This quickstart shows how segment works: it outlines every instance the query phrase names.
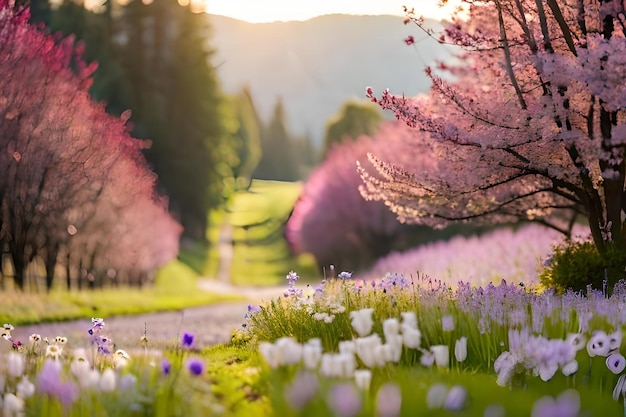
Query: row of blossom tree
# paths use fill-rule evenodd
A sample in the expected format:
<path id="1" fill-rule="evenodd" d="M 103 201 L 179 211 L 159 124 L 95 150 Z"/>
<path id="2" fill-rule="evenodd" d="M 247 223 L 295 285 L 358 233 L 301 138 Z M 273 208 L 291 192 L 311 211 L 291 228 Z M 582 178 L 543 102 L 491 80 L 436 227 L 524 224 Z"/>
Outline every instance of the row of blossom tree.
<path id="1" fill-rule="evenodd" d="M 15 6 L 11 0 L 0 0 L 0 240 L 5 260 L 10 261 L 10 270 L 4 261 L 3 276 L 12 273 L 15 287 L 24 289 L 27 285 L 26 272 L 31 264 L 45 266 L 45 288 L 52 288 L 56 270 L 63 269 L 67 287 L 87 283 L 98 287 L 108 280 L 135 285 L 144 283 L 156 269 L 177 255 L 181 226 L 168 214 L 164 198 L 155 193 L 155 175 L 148 168 L 140 150 L 147 144 L 129 137 L 127 126 L 129 111 L 120 118 L 109 116 L 102 105 L 92 101 L 87 90 L 95 65 L 85 65 L 70 39 L 53 38 L 28 22 L 28 9 Z"/>
<path id="2" fill-rule="evenodd" d="M 453 75 L 447 80 L 427 69 L 432 81 L 432 93 L 426 97 L 410 98 L 385 92 L 379 97 L 368 88 L 368 96 L 383 108 L 392 110 L 396 117 L 415 129 L 412 141 L 418 146 L 413 154 L 420 160 L 418 153 L 426 145 L 438 162 L 424 170 L 422 165 L 385 163 L 385 156 L 370 155 L 376 169 L 359 169 L 364 182 L 362 193 L 368 199 L 383 200 L 402 221 L 443 227 L 453 222 L 480 220 L 493 223 L 533 220 L 569 234 L 574 218 L 580 215 L 588 220 L 593 239 L 600 253 L 613 244 L 626 251 L 626 196 L 625 192 L 626 162 L 624 155 L 626 143 L 626 41 L 624 31 L 626 11 L 622 0 L 464 0 L 468 15 L 455 17 L 439 39 L 461 47 L 459 65 L 439 66 Z M 408 10 L 407 21 L 423 27 L 423 20 Z"/>

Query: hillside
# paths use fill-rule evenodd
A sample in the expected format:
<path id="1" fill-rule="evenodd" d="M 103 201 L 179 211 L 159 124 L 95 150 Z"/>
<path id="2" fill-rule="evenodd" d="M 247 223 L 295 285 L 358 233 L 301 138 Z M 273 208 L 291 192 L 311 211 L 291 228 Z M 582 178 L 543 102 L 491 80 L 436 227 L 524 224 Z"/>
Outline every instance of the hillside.
<path id="1" fill-rule="evenodd" d="M 295 134 L 310 134 L 317 145 L 322 141 L 325 123 L 348 98 L 364 99 L 364 89 L 369 86 L 379 93 L 387 87 L 393 92 L 414 95 L 428 90 L 429 84 L 423 70 L 424 66 L 447 56 L 446 50 L 435 41 L 426 37 L 416 26 L 402 24 L 402 18 L 391 16 L 326 15 L 302 22 L 280 22 L 253 24 L 217 15 L 208 15 L 212 27 L 211 44 L 217 51 L 214 61 L 224 90 L 228 93 L 236 93 L 245 85 L 250 86 L 258 111 L 267 120 L 278 96 L 283 98 L 288 114 L 290 131 Z M 403 40 L 409 35 L 414 35 L 416 42 L 415 46 L 406 46 Z"/>

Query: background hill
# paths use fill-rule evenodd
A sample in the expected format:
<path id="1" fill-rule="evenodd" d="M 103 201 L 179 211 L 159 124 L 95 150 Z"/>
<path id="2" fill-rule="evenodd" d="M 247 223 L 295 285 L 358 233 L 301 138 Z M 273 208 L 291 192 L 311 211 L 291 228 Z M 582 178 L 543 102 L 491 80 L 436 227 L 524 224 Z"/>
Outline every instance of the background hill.
<path id="1" fill-rule="evenodd" d="M 411 96 L 428 90 L 429 84 L 423 70 L 424 66 L 449 55 L 448 51 L 413 25 L 403 25 L 401 17 L 383 16 L 326 15 L 306 21 L 263 23 L 254 24 L 216 15 L 208 15 L 213 31 L 210 37 L 211 43 L 217 50 L 214 62 L 223 89 L 228 93 L 238 93 L 245 84 L 250 87 L 257 110 L 264 120 L 268 119 L 278 96 L 283 98 L 290 132 L 297 135 L 309 134 L 318 147 L 322 142 L 325 122 L 337 112 L 343 102 L 351 98 L 364 99 L 366 86 L 371 86 L 378 94 L 387 87 L 393 92 Z M 407 46 L 403 41 L 409 34 L 416 38 L 415 46 Z M 431 25 L 435 27 L 439 24 L 432 20 Z"/>

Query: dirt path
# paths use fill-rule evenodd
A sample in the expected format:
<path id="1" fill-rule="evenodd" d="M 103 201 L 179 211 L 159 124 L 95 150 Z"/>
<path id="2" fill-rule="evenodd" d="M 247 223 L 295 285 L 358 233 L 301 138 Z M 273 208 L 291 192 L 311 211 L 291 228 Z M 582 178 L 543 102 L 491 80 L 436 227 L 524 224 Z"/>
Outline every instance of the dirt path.
<path id="1" fill-rule="evenodd" d="M 224 302 L 181 310 L 128 316 L 105 317 L 105 326 L 103 334 L 112 339 L 117 348 L 132 350 L 140 347 L 140 340 L 146 327 L 149 345 L 159 347 L 175 341 L 182 332 L 193 332 L 196 338 L 195 346 L 199 348 L 229 341 L 233 330 L 241 328 L 249 304 L 267 301 L 281 294 L 284 288 L 235 287 L 227 283 L 213 280 L 201 279 L 199 283 L 199 289 L 222 294 L 240 294 L 246 297 L 247 301 Z M 91 317 L 82 320 L 22 326 L 17 326 L 12 333 L 15 339 L 27 343 L 29 335 L 36 333 L 49 338 L 60 336 L 68 337 L 73 346 L 86 346 L 89 342 L 88 330 L 91 326 Z"/>

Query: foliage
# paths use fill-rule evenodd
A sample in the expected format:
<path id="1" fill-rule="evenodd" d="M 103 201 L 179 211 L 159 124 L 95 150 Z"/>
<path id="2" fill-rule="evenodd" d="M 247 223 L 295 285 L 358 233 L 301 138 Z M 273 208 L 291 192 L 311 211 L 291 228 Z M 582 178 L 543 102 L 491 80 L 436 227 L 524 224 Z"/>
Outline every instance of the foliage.
<path id="1" fill-rule="evenodd" d="M 358 191 L 360 180 L 354 164 L 356 160 L 365 158 L 368 152 L 384 153 L 392 161 L 404 161 L 404 152 L 390 153 L 386 149 L 397 151 L 410 134 L 410 130 L 395 122 L 389 122 L 382 125 L 377 136 L 373 138 L 362 136 L 354 141 L 334 146 L 327 156 L 325 161 L 314 170 L 308 179 L 289 219 L 286 230 L 286 237 L 294 253 L 310 253 L 314 255 L 319 265 L 333 265 L 346 270 L 361 270 L 369 266 L 378 258 L 394 250 L 404 249 L 419 242 L 425 235 L 431 233 L 428 228 L 400 224 L 382 202 L 365 202 Z"/>
<path id="2" fill-rule="evenodd" d="M 626 263 L 626 253 L 613 245 L 608 245 L 603 253 L 599 253 L 593 242 L 589 241 L 568 241 L 560 245 L 555 246 L 545 268 L 540 275 L 540 279 L 543 285 L 549 288 L 555 288 L 561 292 L 570 289 L 577 291 L 586 291 L 589 285 L 595 289 L 603 289 L 607 291 L 611 288 L 620 280 L 626 278 L 626 273 L 624 267 Z"/>
<path id="3" fill-rule="evenodd" d="M 343 143 L 348 140 L 354 140 L 363 135 L 371 137 L 375 136 L 377 129 L 383 118 L 379 110 L 370 103 L 364 103 L 352 100 L 343 104 L 339 112 L 335 115 L 327 122 L 323 152 L 326 156 L 330 150 L 334 145 Z"/>
<path id="4" fill-rule="evenodd" d="M 297 156 L 294 151 L 294 144 L 290 134 L 286 129 L 285 111 L 282 100 L 280 97 L 276 103 L 272 117 L 268 125 L 263 127 L 261 138 L 261 143 L 262 155 L 258 165 L 253 175 L 255 179 L 286 181 L 296 181 L 301 179 L 298 169 L 298 161 Z"/>
<path id="5" fill-rule="evenodd" d="M 232 167 L 238 161 L 225 125 L 230 117 L 218 86 L 215 70 L 211 63 L 212 53 L 206 40 L 210 32 L 204 13 L 194 13 L 195 2 L 183 7 L 172 0 L 157 0 L 147 5 L 140 1 L 132 1 L 123 6 L 112 1 L 90 10 L 72 2 L 65 2 L 52 13 L 49 30 L 71 33 L 84 40 L 87 58 L 100 62 L 90 92 L 96 99 L 105 101 L 110 114 L 119 114 L 127 109 L 133 109 L 132 133 L 136 137 L 150 140 L 151 147 L 145 150 L 145 155 L 157 174 L 159 189 L 169 196 L 168 208 L 180 221 L 184 227 L 183 237 L 204 241 L 208 210 L 221 206 L 230 191 L 228 179 L 232 178 Z"/>
<path id="6" fill-rule="evenodd" d="M 468 18 L 454 18 L 439 38 L 441 42 L 457 45 L 460 49 L 458 65 L 441 64 L 439 68 L 452 81 L 447 81 L 432 68 L 426 70 L 432 81 L 432 92 L 428 97 L 409 98 L 385 92 L 377 98 L 369 88 L 367 95 L 416 130 L 413 142 L 431 147 L 428 155 L 413 151 L 415 161 L 409 164 L 385 163 L 386 158 L 375 155 L 370 158 L 378 169 L 361 171 L 365 184 L 363 192 L 367 198 L 385 201 L 402 220 L 441 227 L 456 221 L 511 222 L 526 220 L 542 222 L 566 233 L 578 214 L 587 218 L 595 245 L 601 253 L 611 241 L 623 250 L 626 246 L 626 224 L 621 214 L 626 170 L 624 155 L 624 54 L 626 42 L 624 35 L 624 4 L 618 1 L 551 0 L 546 3 L 527 0 L 465 1 L 468 10 Z M 437 166 L 426 171 L 420 163 L 433 155 L 439 160 Z M 406 19 L 422 27 L 422 20 L 410 10 Z"/>
<path id="7" fill-rule="evenodd" d="M 106 283 L 141 285 L 147 282 L 157 269 L 176 256 L 181 228 L 168 214 L 164 198 L 155 192 L 155 177 L 141 153 L 146 143 L 132 138 L 127 132 L 128 111 L 120 117 L 109 116 L 101 105 L 92 101 L 87 92 L 95 65 L 88 65 L 79 57 L 82 50 L 73 48 L 73 38 L 57 39 L 28 24 L 28 9 L 12 7 L 11 2 L 0 2 L 0 149 L 0 198 L 2 210 L 0 217 L 0 239 L 2 247 L 8 249 L 13 285 L 19 289 L 39 287 L 38 281 L 28 283 L 26 272 L 29 267 L 40 265 L 45 269 L 45 289 L 51 290 L 57 267 L 64 269 L 65 287 L 102 286 Z M 4 277 L 1 285 L 8 286 L 8 279 Z"/>

